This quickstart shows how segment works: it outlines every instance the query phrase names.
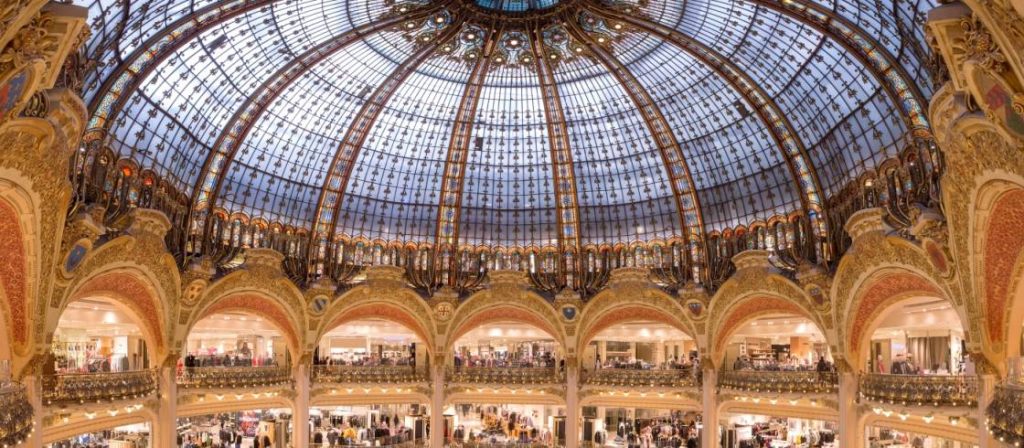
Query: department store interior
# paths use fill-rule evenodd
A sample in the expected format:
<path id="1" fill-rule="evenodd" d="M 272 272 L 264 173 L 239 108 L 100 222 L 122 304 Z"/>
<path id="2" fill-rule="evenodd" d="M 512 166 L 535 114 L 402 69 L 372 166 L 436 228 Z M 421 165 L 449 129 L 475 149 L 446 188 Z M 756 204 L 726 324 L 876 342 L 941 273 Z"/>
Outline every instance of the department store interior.
<path id="1" fill-rule="evenodd" d="M 1020 448 L 1024 443 L 1024 0 L 0 0 L 0 448 Z"/>

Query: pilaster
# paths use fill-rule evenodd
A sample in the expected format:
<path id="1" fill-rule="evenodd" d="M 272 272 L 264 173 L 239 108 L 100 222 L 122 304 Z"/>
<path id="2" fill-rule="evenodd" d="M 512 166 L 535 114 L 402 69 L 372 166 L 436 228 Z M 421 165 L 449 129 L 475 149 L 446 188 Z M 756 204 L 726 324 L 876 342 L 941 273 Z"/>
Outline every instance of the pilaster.
<path id="1" fill-rule="evenodd" d="M 856 400 L 858 392 L 857 375 L 851 371 L 841 371 L 838 376 L 839 386 L 838 398 L 839 408 L 839 431 L 837 435 L 839 446 L 845 448 L 861 448 L 864 444 L 864 433 L 863 428 L 858 428 L 859 424 L 858 406 Z"/>
<path id="2" fill-rule="evenodd" d="M 579 391 L 578 382 L 580 369 L 578 363 L 574 360 L 566 361 L 566 369 L 565 373 L 566 383 L 566 425 L 565 429 L 566 437 L 566 443 L 565 448 L 578 448 L 581 436 L 580 427 L 580 420 L 581 416 L 579 402 Z"/>
<path id="3" fill-rule="evenodd" d="M 45 410 L 43 406 L 41 380 L 37 372 L 24 377 L 20 380 L 26 388 L 27 397 L 33 409 L 33 430 L 23 445 L 26 448 L 42 448 L 43 444 L 43 417 Z"/>
<path id="4" fill-rule="evenodd" d="M 444 387 L 445 369 L 442 356 L 437 356 L 432 366 L 432 386 L 430 414 L 429 448 L 440 448 L 444 446 L 445 437 L 444 432 Z"/>
<path id="5" fill-rule="evenodd" d="M 703 428 L 701 434 L 701 448 L 719 448 L 720 444 L 717 387 L 717 371 L 708 364 L 704 364 L 702 382 L 702 420 Z"/>
<path id="6" fill-rule="evenodd" d="M 176 419 L 177 397 L 176 367 L 171 358 L 176 361 L 177 357 L 169 357 L 168 361 L 161 366 L 158 372 L 158 408 L 156 412 L 156 421 L 152 426 L 152 445 L 156 448 L 173 448 L 177 447 Z"/>
<path id="7" fill-rule="evenodd" d="M 293 425 L 292 444 L 294 448 L 305 448 L 309 446 L 310 435 L 309 426 L 310 375 L 310 366 L 309 362 L 298 362 L 293 371 L 293 378 L 295 390 L 294 407 L 292 415 L 292 427 Z M 303 357 L 303 361 L 309 361 L 309 357 Z"/>

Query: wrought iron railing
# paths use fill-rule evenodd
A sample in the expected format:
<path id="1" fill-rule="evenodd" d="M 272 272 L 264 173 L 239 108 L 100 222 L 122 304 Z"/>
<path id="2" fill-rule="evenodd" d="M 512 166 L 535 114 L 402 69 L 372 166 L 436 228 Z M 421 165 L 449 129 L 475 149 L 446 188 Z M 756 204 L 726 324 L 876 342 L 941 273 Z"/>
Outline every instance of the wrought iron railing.
<path id="1" fill-rule="evenodd" d="M 1007 446 L 1013 446 L 1018 447 L 1024 445 L 1024 386 L 1013 384 L 1004 384 L 996 387 L 994 396 L 986 411 L 988 426 L 993 435 Z"/>
<path id="2" fill-rule="evenodd" d="M 942 406 L 969 407 L 976 406 L 978 397 L 978 380 L 972 376 L 950 375 L 904 375 L 882 374 L 867 374 L 860 377 L 860 396 L 868 400 L 884 404 L 915 406 Z"/>
<path id="3" fill-rule="evenodd" d="M 156 372 L 151 370 L 110 373 L 83 373 L 50 375 L 42 377 L 43 402 L 47 405 L 64 406 L 78 404 L 107 402 L 139 398 L 146 396 L 156 391 L 157 387 L 157 379 Z"/>
<path id="4" fill-rule="evenodd" d="M 599 369 L 587 373 L 584 378 L 584 384 L 598 386 L 625 387 L 696 387 L 698 382 L 691 369 L 664 369 L 660 370 L 622 369 Z"/>
<path id="5" fill-rule="evenodd" d="M 513 368 L 464 367 L 456 369 L 449 369 L 447 373 L 448 382 L 460 383 L 483 384 L 547 384 L 560 383 L 564 381 L 564 376 L 554 368 Z"/>
<path id="6" fill-rule="evenodd" d="M 185 388 L 208 388 L 212 389 L 266 387 L 286 385 L 291 383 L 292 379 L 291 372 L 287 367 L 277 366 L 273 367 L 211 367 L 189 368 L 177 379 L 178 385 Z"/>
<path id="7" fill-rule="evenodd" d="M 425 373 L 417 373 L 413 366 L 349 366 L 327 365 L 318 365 L 313 367 L 312 374 L 312 382 L 320 384 L 397 384 L 429 381 Z"/>
<path id="8" fill-rule="evenodd" d="M 33 429 L 33 408 L 28 399 L 25 386 L 19 383 L 10 382 L 5 384 L 0 384 L 0 433 L 0 446 L 16 446 L 24 442 Z"/>
<path id="9" fill-rule="evenodd" d="M 801 371 L 722 371 L 718 377 L 718 385 L 722 388 L 748 392 L 763 393 L 835 393 L 838 389 L 838 376 L 833 372 Z"/>

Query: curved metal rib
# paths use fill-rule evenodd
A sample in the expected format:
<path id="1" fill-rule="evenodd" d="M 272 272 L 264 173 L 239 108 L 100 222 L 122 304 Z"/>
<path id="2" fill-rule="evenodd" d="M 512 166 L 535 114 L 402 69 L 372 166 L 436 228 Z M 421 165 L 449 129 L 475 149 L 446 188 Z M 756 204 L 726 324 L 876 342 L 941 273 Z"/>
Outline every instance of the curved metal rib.
<path id="1" fill-rule="evenodd" d="M 707 249 L 701 207 L 689 167 L 679 143 L 664 115 L 647 90 L 626 67 L 605 48 L 592 40 L 590 36 L 576 24 L 575 17 L 569 17 L 565 20 L 568 30 L 573 38 L 585 44 L 592 55 L 612 73 L 634 103 L 649 129 L 663 159 L 676 201 L 694 269 L 693 280 L 699 283 L 703 282 L 706 273 L 705 256 Z"/>
<path id="2" fill-rule="evenodd" d="M 876 77 L 898 108 L 904 112 L 909 129 L 913 130 L 918 137 L 932 138 L 931 127 L 924 109 L 928 102 L 905 69 L 890 52 L 862 29 L 845 18 L 822 6 L 807 0 L 750 0 L 753 4 L 763 6 L 812 26 L 841 45 L 857 57 Z"/>
<path id="3" fill-rule="evenodd" d="M 89 104 L 89 109 L 92 114 L 88 128 L 92 131 L 101 131 L 104 135 L 109 129 L 110 123 L 121 113 L 132 93 L 138 90 L 142 82 L 171 55 L 208 29 L 254 10 L 273 3 L 279 0 L 236 0 L 226 5 L 216 3 L 197 10 L 177 20 L 139 45 L 106 79 Z M 106 113 L 99 110 L 103 104 L 110 104 Z"/>
<path id="4" fill-rule="evenodd" d="M 312 258 L 333 239 L 344 192 L 351 174 L 352 168 L 360 153 L 363 145 L 380 113 L 391 97 L 404 82 L 421 64 L 432 56 L 442 44 L 457 36 L 462 26 L 462 18 L 456 18 L 439 36 L 428 43 L 424 43 L 405 61 L 399 65 L 373 93 L 355 116 L 333 158 L 322 188 L 310 236 L 310 252 Z M 460 15 L 460 11 L 452 14 L 456 16 Z"/>
<path id="5" fill-rule="evenodd" d="M 579 205 L 575 172 L 568 134 L 568 129 L 559 91 L 540 28 L 533 27 L 530 31 L 531 35 L 530 40 L 534 55 L 534 63 L 541 90 L 549 138 L 556 205 L 559 240 L 560 263 L 564 264 L 568 261 L 564 255 L 568 250 L 573 253 L 573 264 L 578 263 L 581 246 L 579 227 Z M 565 272 L 575 272 L 577 266 L 561 266 Z M 569 283 L 570 288 L 576 286 Z"/>
<path id="6" fill-rule="evenodd" d="M 754 106 L 761 120 L 775 141 L 791 173 L 805 210 L 811 219 L 815 235 L 819 240 L 819 249 L 825 251 L 824 245 L 828 240 L 827 212 L 820 180 L 807 151 L 806 146 L 789 119 L 770 95 L 742 69 L 720 53 L 690 36 L 654 21 L 602 7 L 594 7 L 591 12 L 604 19 L 622 22 L 649 34 L 656 35 L 690 55 L 715 72 L 749 103 Z M 830 254 L 821 252 L 818 258 L 828 258 Z"/>
<path id="7" fill-rule="evenodd" d="M 467 81 L 452 129 L 442 180 L 435 241 L 435 251 L 439 252 L 447 246 L 451 254 L 456 253 L 459 240 L 462 194 L 468 155 L 474 122 L 484 81 L 487 77 L 491 65 L 493 50 L 501 37 L 503 30 L 491 31 L 483 51 L 473 68 Z M 452 273 L 456 272 L 457 257 L 450 255 L 447 269 Z M 449 286 L 454 286 L 457 279 L 455 275 L 448 275 Z"/>
<path id="8" fill-rule="evenodd" d="M 263 114 L 268 106 L 295 81 L 320 62 L 370 34 L 382 31 L 404 22 L 421 20 L 443 9 L 447 2 L 442 2 L 434 7 L 415 11 L 407 15 L 397 15 L 366 24 L 334 37 L 322 45 L 312 48 L 281 67 L 278 71 L 264 81 L 260 87 L 241 105 L 215 140 L 214 149 L 209 153 L 192 191 L 192 208 L 193 222 L 196 217 L 203 218 L 204 228 L 207 220 L 200 215 L 215 206 L 224 180 L 224 176 L 254 124 Z"/>

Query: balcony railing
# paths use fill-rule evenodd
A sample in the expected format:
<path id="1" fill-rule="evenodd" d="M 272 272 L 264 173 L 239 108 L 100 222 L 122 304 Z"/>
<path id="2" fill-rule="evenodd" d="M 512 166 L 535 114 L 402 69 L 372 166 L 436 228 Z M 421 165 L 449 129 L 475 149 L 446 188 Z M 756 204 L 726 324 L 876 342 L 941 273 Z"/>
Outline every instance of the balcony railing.
<path id="1" fill-rule="evenodd" d="M 33 408 L 27 397 L 26 388 L 19 383 L 0 384 L 0 424 L 0 446 L 15 446 L 21 444 L 26 439 L 33 429 Z"/>
<path id="2" fill-rule="evenodd" d="M 606 369 L 594 370 L 586 374 L 584 381 L 585 385 L 620 387 L 695 387 L 699 384 L 694 376 L 692 370 L 684 369 L 647 370 L 633 369 Z"/>
<path id="3" fill-rule="evenodd" d="M 49 375 L 42 378 L 43 400 L 46 405 L 53 405 L 64 406 L 78 404 L 107 402 L 144 397 L 156 391 L 157 387 L 157 381 L 156 372 L 151 370 L 110 373 L 90 373 Z"/>
<path id="4" fill-rule="evenodd" d="M 519 384 L 550 384 L 564 382 L 564 377 L 554 368 L 504 368 L 482 367 L 463 367 L 458 369 L 450 369 L 447 374 L 447 381 L 457 383 L 514 385 Z"/>
<path id="5" fill-rule="evenodd" d="M 882 374 L 868 374 L 862 376 L 860 380 L 860 395 L 868 400 L 876 402 L 897 405 L 970 407 L 977 405 L 978 389 L 976 378 L 971 376 L 947 375 L 904 375 Z"/>
<path id="6" fill-rule="evenodd" d="M 413 366 L 351 366 L 329 365 L 319 365 L 313 367 L 312 374 L 313 383 L 324 384 L 395 384 L 423 382 L 428 380 L 425 374 L 416 372 Z"/>
<path id="7" fill-rule="evenodd" d="M 986 411 L 989 428 L 994 436 L 1006 446 L 1019 446 L 1024 445 L 1024 386 L 1013 384 L 1004 384 L 996 387 L 995 394 Z"/>
<path id="8" fill-rule="evenodd" d="M 724 371 L 719 374 L 718 385 L 723 388 L 747 392 L 766 393 L 835 393 L 838 389 L 837 375 L 833 372 L 799 371 Z"/>
<path id="9" fill-rule="evenodd" d="M 178 379 L 178 385 L 185 388 L 201 389 L 244 388 L 279 386 L 290 384 L 292 379 L 290 370 L 286 367 L 275 366 L 273 367 L 212 367 L 188 368 Z"/>

